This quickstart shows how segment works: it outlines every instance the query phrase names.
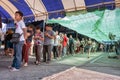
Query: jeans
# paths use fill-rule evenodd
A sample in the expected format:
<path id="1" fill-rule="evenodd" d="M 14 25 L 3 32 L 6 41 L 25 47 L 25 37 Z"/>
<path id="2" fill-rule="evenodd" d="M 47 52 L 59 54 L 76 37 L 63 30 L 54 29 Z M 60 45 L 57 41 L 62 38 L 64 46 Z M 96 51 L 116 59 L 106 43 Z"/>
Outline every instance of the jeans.
<path id="1" fill-rule="evenodd" d="M 25 41 L 21 41 L 18 43 L 13 45 L 14 47 L 14 57 L 12 67 L 17 68 L 15 69 L 19 69 L 21 67 L 22 57 L 22 49 L 24 42 Z"/>
<path id="2" fill-rule="evenodd" d="M 65 56 L 67 51 L 67 47 L 63 47 L 62 52 L 62 56 Z"/>

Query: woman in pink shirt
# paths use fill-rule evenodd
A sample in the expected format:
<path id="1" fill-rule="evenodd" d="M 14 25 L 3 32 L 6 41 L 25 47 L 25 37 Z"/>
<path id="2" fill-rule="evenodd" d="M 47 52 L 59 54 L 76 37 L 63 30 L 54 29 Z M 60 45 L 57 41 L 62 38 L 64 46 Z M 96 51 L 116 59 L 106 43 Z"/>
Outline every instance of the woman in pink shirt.
<path id="1" fill-rule="evenodd" d="M 43 46 L 44 36 L 40 29 L 40 27 L 37 27 L 35 31 L 35 37 L 34 35 L 35 45 L 35 53 L 36 59 L 35 63 L 36 65 L 40 64 L 41 60 L 42 50 L 43 52 Z"/>

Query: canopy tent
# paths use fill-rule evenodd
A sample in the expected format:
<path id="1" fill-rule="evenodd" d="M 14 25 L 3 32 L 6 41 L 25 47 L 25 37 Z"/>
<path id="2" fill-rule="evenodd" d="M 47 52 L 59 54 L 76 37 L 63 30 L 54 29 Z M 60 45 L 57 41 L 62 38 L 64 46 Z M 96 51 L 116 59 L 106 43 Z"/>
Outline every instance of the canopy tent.
<path id="1" fill-rule="evenodd" d="M 47 20 L 55 18 L 59 19 L 60 18 L 64 18 L 60 20 L 50 20 L 53 22 L 59 23 L 82 34 L 90 37 L 95 39 L 99 41 L 105 40 L 109 40 L 107 35 L 108 35 L 109 32 L 113 32 L 113 34 L 118 35 L 119 29 L 119 18 L 120 20 L 119 16 L 118 18 L 120 10 L 115 8 L 118 7 L 120 7 L 120 0 L 0 0 L 0 15 L 2 18 L 2 22 L 6 22 L 10 28 L 11 27 L 12 27 L 14 23 L 14 13 L 19 10 L 23 12 L 24 16 L 24 20 L 26 23 L 29 22 L 33 22 L 39 20 Z M 82 15 L 74 16 L 74 15 L 70 17 L 66 17 L 67 15 L 67 13 L 69 13 L 73 11 L 79 11 L 84 10 L 89 13 Z M 90 13 L 88 12 L 92 9 L 99 10 L 104 7 L 104 8 L 110 9 L 109 10 L 103 11 L 98 11 Z M 110 10 L 114 10 L 112 11 L 108 11 Z M 108 14 L 109 12 L 109 16 Z M 74 20 L 74 24 L 73 22 Z M 97 14 L 98 13 L 100 14 Z"/>
<path id="2" fill-rule="evenodd" d="M 7 20 L 5 19 L 9 20 L 13 20 L 14 16 L 14 12 L 18 10 L 22 11 L 24 14 L 25 20 L 26 22 L 36 20 L 48 19 L 62 17 L 66 16 L 66 12 L 74 11 L 79 10 L 84 10 L 82 9 L 89 10 L 90 8 L 94 8 L 99 9 L 101 7 L 106 6 L 106 8 L 110 9 L 114 9 L 120 2 L 120 0 L 68 0 L 70 1 L 66 0 L 0 0 L 0 15 L 2 15 L 2 21 Z"/>
<path id="3" fill-rule="evenodd" d="M 118 8 L 119 9 L 111 10 L 97 11 L 84 14 L 82 14 L 75 16 L 74 15 L 70 17 L 66 17 L 62 19 L 58 20 L 53 19 L 48 21 L 48 23 L 58 23 L 70 29 L 77 31 L 79 33 L 92 38 L 95 39 L 100 42 L 104 41 L 108 41 L 110 40 L 109 37 L 110 32 L 112 35 L 116 35 L 116 40 L 120 38 L 120 9 Z"/>

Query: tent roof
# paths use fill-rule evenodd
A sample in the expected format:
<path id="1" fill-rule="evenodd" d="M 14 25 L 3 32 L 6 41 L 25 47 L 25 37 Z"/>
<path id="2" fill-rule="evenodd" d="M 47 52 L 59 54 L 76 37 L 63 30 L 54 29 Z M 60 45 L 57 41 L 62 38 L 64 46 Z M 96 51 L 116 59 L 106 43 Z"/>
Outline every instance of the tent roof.
<path id="1" fill-rule="evenodd" d="M 29 20 L 40 20 L 48 18 L 50 19 L 53 18 L 64 17 L 66 14 L 66 12 L 80 10 L 86 9 L 87 11 L 90 8 L 97 8 L 97 9 L 101 7 L 101 6 L 105 6 L 110 9 L 114 9 L 116 5 L 116 1 L 120 2 L 120 1 L 116 0 L 117 1 L 113 0 L 0 0 L 0 15 L 2 16 L 2 20 L 6 19 L 10 19 L 9 20 L 14 18 L 14 15 L 15 11 L 19 10 L 23 12 L 24 13 L 24 17 L 27 19 L 28 18 L 33 18 Z"/>

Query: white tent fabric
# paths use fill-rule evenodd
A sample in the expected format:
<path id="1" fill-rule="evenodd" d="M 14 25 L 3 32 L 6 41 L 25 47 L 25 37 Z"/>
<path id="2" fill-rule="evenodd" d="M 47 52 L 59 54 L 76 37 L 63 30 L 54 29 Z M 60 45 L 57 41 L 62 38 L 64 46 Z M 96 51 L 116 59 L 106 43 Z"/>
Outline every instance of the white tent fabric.
<path id="1" fill-rule="evenodd" d="M 84 0 L 72 0 L 66 1 L 68 0 L 62 0 L 64 7 L 65 10 L 68 11 L 73 11 L 77 10 L 86 9 Z"/>
<path id="2" fill-rule="evenodd" d="M 44 5 L 41 0 L 25 0 L 28 5 L 31 9 L 33 13 L 35 16 L 35 20 L 37 21 L 38 20 L 42 20 L 46 18 L 47 16 L 46 17 L 47 13 L 46 15 L 47 11 Z M 33 5 L 33 3 L 34 3 L 34 4 Z M 39 7 L 38 8 L 38 6 L 39 6 Z"/>
<path id="3" fill-rule="evenodd" d="M 59 12 L 63 13 L 62 12 L 62 11 L 66 12 L 80 10 L 86 9 L 90 7 L 96 7 L 96 6 L 98 7 L 102 5 L 107 5 L 107 6 L 115 4 L 115 6 L 118 6 L 116 7 L 120 6 L 120 0 L 0 0 L 0 7 L 1 7 L 10 15 L 13 20 L 14 16 L 14 12 L 18 10 L 19 10 L 20 6 L 25 8 L 27 7 L 24 7 L 23 2 L 30 8 L 31 12 L 31 14 L 28 14 L 24 16 L 27 17 L 34 16 L 35 18 L 35 20 L 40 20 L 49 18 L 49 15 L 51 15 L 51 13 L 55 13 L 57 14 Z M 3 11 L 2 15 L 4 13 Z M 52 16 L 53 18 L 55 17 L 53 16 Z M 2 12 L 1 9 L 0 11 Z M 24 12 L 25 12 L 25 10 L 23 11 Z M 30 11 L 26 11 L 27 12 L 28 12 Z M 18 7 L 19 5 L 19 9 Z M 5 18 L 4 16 L 3 18 Z M 60 6 L 62 7 L 59 7 Z"/>
<path id="4" fill-rule="evenodd" d="M 12 18 L 14 18 L 14 14 L 16 10 L 17 11 L 19 10 L 11 3 L 7 0 L 0 0 L 0 6 L 1 6 L 10 14 Z"/>

